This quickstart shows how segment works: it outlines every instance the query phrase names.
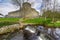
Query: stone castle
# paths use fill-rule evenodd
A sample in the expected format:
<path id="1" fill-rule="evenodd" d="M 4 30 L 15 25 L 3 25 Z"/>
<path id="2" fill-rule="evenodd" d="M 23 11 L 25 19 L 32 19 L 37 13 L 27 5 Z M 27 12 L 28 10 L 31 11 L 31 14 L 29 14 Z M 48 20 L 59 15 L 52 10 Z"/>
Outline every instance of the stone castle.
<path id="1" fill-rule="evenodd" d="M 27 2 L 25 2 L 25 4 L 24 2 L 22 6 L 24 6 L 19 10 L 13 12 L 9 12 L 9 14 L 5 16 L 7 17 L 20 18 L 25 18 L 23 17 L 28 18 L 34 18 L 39 17 L 39 14 L 35 9 L 31 8 L 31 4 L 30 4 Z"/>

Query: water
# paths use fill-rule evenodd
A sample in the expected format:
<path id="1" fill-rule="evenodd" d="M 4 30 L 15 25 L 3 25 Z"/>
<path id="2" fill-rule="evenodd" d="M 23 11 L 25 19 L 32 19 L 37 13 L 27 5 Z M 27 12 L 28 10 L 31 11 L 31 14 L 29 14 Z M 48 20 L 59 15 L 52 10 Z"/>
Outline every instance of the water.
<path id="1" fill-rule="evenodd" d="M 53 33 L 51 28 L 47 28 L 49 29 L 46 31 L 43 26 L 38 26 L 38 28 L 32 27 L 33 26 L 28 26 L 23 30 L 19 30 L 13 33 L 9 33 L 2 36 L 1 34 L 0 36 L 0 40 L 55 40 L 53 39 L 58 40 L 60 40 L 60 29 L 58 28 L 54 29 Z M 51 35 L 54 36 L 52 38 L 48 36 Z M 47 35 L 48 33 L 49 35 Z M 52 33 L 54 34 L 51 34 Z"/>
<path id="2" fill-rule="evenodd" d="M 19 32 L 12 38 L 9 40 L 23 40 L 24 39 L 23 36 L 23 32 L 21 31 Z"/>
<path id="3" fill-rule="evenodd" d="M 25 37 L 27 37 L 29 37 L 25 39 L 28 40 L 51 40 L 48 38 L 49 37 L 39 31 L 40 30 L 45 32 L 43 27 L 41 26 L 40 26 L 37 28 L 27 26 L 25 29 L 26 33 L 25 31 Z M 28 33 L 27 34 L 27 32 L 28 32 Z M 28 34 L 29 34 L 30 35 L 28 35 Z M 26 36 L 26 35 L 27 35 L 27 36 Z"/>

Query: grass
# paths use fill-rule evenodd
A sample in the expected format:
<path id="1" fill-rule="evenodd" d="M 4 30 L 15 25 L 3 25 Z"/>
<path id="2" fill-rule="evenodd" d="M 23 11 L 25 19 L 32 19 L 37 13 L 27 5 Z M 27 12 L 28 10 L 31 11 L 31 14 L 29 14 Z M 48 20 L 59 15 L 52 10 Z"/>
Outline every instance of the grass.
<path id="1" fill-rule="evenodd" d="M 47 26 L 53 27 L 57 28 L 55 27 L 59 27 L 60 29 L 60 22 L 57 22 L 57 21 L 53 23 L 48 23 Z"/>
<path id="2" fill-rule="evenodd" d="M 36 18 L 32 19 L 26 19 L 25 18 L 24 23 L 30 23 L 39 24 L 43 24 L 47 26 L 48 27 L 60 27 L 60 22 L 55 21 L 55 22 L 52 23 L 52 19 L 48 18 L 45 20 L 45 18 Z"/>
<path id="3" fill-rule="evenodd" d="M 24 23 L 29 23 L 40 24 L 47 24 L 51 22 L 51 19 L 49 18 L 48 17 L 45 21 L 45 18 L 35 18 L 33 19 L 28 19 L 24 20 Z"/>
<path id="4" fill-rule="evenodd" d="M 20 18 L 0 18 L 0 27 L 9 25 L 18 23 L 18 22 Z"/>
<path id="5" fill-rule="evenodd" d="M 0 18 L 0 22 L 7 22 L 5 21 L 10 22 L 16 22 L 20 19 L 18 18 Z"/>
<path id="6" fill-rule="evenodd" d="M 56 27 L 60 27 L 60 21 L 57 21 L 54 23 Z"/>
<path id="7" fill-rule="evenodd" d="M 38 24 L 42 24 L 52 27 L 60 27 L 60 21 L 55 21 L 57 22 L 52 23 L 52 19 L 48 18 L 45 20 L 45 18 L 36 18 L 30 19 L 26 19 L 20 18 L 22 19 L 19 18 L 0 18 L 0 27 L 13 24 L 19 23 L 19 20 L 23 21 L 21 20 L 23 20 L 24 23 L 31 23 Z"/>

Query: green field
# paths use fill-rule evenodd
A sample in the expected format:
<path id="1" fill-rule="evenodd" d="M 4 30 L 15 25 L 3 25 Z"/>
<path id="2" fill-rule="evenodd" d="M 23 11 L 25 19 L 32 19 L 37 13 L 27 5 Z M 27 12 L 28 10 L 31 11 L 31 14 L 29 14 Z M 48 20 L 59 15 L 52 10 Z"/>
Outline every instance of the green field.
<path id="1" fill-rule="evenodd" d="M 48 26 L 56 27 L 60 27 L 60 20 L 58 23 L 57 21 L 52 23 L 52 19 L 48 18 L 45 20 L 45 18 L 37 18 L 29 19 L 17 18 L 0 18 L 0 27 L 8 25 L 20 23 L 19 22 L 20 19 L 23 20 L 24 23 L 31 23 L 38 24 L 42 24 Z"/>
<path id="2" fill-rule="evenodd" d="M 0 22 L 7 22 L 5 21 L 10 22 L 16 22 L 20 19 L 18 18 L 0 18 Z"/>
<path id="3" fill-rule="evenodd" d="M 45 25 L 48 27 L 60 27 L 60 21 L 56 21 L 52 23 L 52 19 L 51 18 L 47 18 L 45 21 L 45 18 L 36 18 L 32 19 L 26 19 L 25 18 L 24 23 L 32 23 Z"/>
<path id="4" fill-rule="evenodd" d="M 51 19 L 47 18 L 45 21 L 45 18 L 36 18 L 32 19 L 26 19 L 25 18 L 24 23 L 34 23 L 39 24 L 50 23 L 51 21 Z"/>
<path id="5" fill-rule="evenodd" d="M 0 27 L 9 25 L 18 23 L 18 22 L 20 18 L 0 18 Z"/>

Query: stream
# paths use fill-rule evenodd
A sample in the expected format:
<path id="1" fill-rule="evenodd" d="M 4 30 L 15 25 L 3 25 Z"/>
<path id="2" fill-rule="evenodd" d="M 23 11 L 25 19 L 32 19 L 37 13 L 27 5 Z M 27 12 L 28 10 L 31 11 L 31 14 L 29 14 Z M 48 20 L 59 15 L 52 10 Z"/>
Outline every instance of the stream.
<path id="1" fill-rule="evenodd" d="M 12 33 L 8 33 L 6 34 L 0 35 L 0 40 L 60 40 L 60 29 L 59 28 L 53 29 L 53 32 L 51 28 L 46 29 L 42 26 L 38 26 L 37 28 L 30 26 L 28 26 L 22 30 L 16 30 L 16 31 Z"/>

